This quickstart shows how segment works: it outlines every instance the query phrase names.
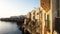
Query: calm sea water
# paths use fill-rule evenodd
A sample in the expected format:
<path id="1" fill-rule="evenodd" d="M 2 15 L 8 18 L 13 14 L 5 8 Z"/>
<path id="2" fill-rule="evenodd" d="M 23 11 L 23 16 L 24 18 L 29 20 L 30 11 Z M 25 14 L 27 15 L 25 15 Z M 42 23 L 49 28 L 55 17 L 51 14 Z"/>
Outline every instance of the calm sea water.
<path id="1" fill-rule="evenodd" d="M 4 22 L 0 21 L 0 34 L 22 34 L 22 31 L 19 30 L 17 24 L 15 23 L 8 22 Z"/>

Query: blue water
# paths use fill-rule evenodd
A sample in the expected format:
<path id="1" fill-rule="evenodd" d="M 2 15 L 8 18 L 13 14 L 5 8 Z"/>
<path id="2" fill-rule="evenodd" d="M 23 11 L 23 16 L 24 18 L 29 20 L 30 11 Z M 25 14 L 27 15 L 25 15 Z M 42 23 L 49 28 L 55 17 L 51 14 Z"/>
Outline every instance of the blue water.
<path id="1" fill-rule="evenodd" d="M 0 34 L 22 34 L 22 31 L 19 30 L 17 24 L 15 23 L 8 22 L 4 22 L 0 21 Z"/>

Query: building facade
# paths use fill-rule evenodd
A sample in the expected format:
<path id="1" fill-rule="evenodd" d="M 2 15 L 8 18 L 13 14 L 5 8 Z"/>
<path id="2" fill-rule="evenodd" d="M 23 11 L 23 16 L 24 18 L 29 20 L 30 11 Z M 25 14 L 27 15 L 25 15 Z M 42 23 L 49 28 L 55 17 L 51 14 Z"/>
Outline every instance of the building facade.
<path id="1" fill-rule="evenodd" d="M 60 34 L 60 26 L 59 28 L 60 24 L 60 0 L 56 0 L 56 4 L 57 16 L 55 20 L 55 29 L 58 33 L 59 34 Z"/>
<path id="2" fill-rule="evenodd" d="M 38 8 L 34 9 L 31 13 L 31 20 L 36 22 L 35 23 L 36 25 L 35 24 L 36 28 L 36 33 L 41 34 L 41 30 L 42 31 L 40 27 L 41 26 L 40 23 L 40 8 Z"/>
<path id="3" fill-rule="evenodd" d="M 35 28 L 35 33 L 33 33 L 34 30 L 33 31 L 31 31 L 31 34 L 37 34 L 38 33 L 38 34 L 60 34 L 55 30 L 59 27 L 57 27 L 55 22 L 55 18 L 57 18 L 58 17 L 58 20 L 60 18 L 60 0 L 40 0 L 40 7 L 39 8 L 37 8 L 28 13 L 27 15 L 28 20 L 26 19 L 26 21 L 28 21 L 27 23 L 28 23 L 28 25 L 26 25 L 30 27 L 29 24 L 31 25 L 32 24 L 33 27 L 32 28 Z M 35 25 L 30 22 L 33 22 L 34 21 Z M 30 19 L 30 20 L 29 19 Z M 29 20 L 29 21 L 28 20 Z M 56 28 L 56 29 L 55 28 Z M 59 30 L 59 29 L 58 30 Z"/>
<path id="4" fill-rule="evenodd" d="M 24 23 L 26 26 L 25 25 L 25 30 L 26 28 L 30 30 L 30 31 L 31 34 L 38 34 L 42 34 L 42 20 L 41 20 L 43 16 L 42 15 L 42 11 L 40 11 L 40 8 L 37 8 L 33 10 L 27 14 L 27 18 L 26 18 Z M 31 31 L 33 28 L 35 30 Z M 29 29 L 30 27 L 32 29 Z M 28 26 L 28 28 L 26 27 Z M 29 19 L 30 19 L 30 20 L 29 21 Z M 34 26 L 34 24 L 35 24 L 35 25 Z M 34 32 L 35 32 L 36 33 L 34 33 Z M 26 25 L 26 24 L 27 24 L 27 25 Z"/>
<path id="5" fill-rule="evenodd" d="M 35 9 L 36 12 L 35 13 L 35 18 L 37 22 L 36 23 L 36 28 L 37 26 L 36 31 L 37 32 L 39 32 L 37 33 L 42 34 L 42 20 L 41 22 L 42 14 L 42 10 L 41 12 L 40 8 Z M 38 26 L 39 26 L 39 27 L 38 28 Z"/>
<path id="6" fill-rule="evenodd" d="M 42 14 L 43 18 L 42 16 L 42 34 L 58 34 L 58 33 L 55 29 L 55 19 L 56 17 L 60 17 L 60 0 L 40 0 L 40 9 L 41 9 L 43 13 Z"/>

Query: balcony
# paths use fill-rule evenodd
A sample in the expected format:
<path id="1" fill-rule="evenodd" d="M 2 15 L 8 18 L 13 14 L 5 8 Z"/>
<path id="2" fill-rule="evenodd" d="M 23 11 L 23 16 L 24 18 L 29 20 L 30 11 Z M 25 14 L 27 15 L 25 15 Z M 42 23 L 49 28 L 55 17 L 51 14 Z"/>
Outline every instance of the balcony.
<path id="1" fill-rule="evenodd" d="M 55 29 L 59 34 L 60 32 L 60 17 L 56 17 L 55 20 Z"/>

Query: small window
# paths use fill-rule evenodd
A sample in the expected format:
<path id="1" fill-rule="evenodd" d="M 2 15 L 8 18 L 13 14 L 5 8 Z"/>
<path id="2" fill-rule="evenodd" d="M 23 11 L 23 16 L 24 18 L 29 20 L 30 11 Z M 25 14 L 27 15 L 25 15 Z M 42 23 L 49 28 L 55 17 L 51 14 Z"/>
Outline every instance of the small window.
<path id="1" fill-rule="evenodd" d="M 36 14 L 39 15 L 39 13 Z"/>
<path id="2" fill-rule="evenodd" d="M 35 19 L 35 16 L 33 16 L 33 19 Z"/>
<path id="3" fill-rule="evenodd" d="M 50 26 L 50 18 L 48 17 L 50 17 L 48 13 L 47 18 L 47 27 L 49 30 Z"/>
<path id="4" fill-rule="evenodd" d="M 40 11 L 40 16 L 42 19 L 42 11 Z"/>

